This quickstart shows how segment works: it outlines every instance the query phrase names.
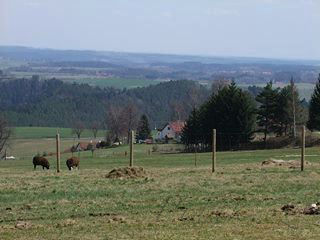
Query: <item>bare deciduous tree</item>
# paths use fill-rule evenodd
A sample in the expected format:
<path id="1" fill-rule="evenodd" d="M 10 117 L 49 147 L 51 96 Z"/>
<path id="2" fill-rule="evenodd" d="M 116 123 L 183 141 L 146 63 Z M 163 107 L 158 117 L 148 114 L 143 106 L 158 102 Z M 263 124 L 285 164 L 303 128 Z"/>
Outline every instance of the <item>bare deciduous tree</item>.
<path id="1" fill-rule="evenodd" d="M 116 106 L 112 106 L 108 109 L 107 114 L 107 127 L 111 134 L 112 138 L 120 138 L 126 136 L 126 134 L 129 140 L 129 137 L 130 131 L 136 129 L 138 122 L 138 110 L 135 104 L 131 102 L 130 102 L 124 107 Z"/>
<path id="2" fill-rule="evenodd" d="M 96 139 L 100 126 L 100 124 L 98 122 L 94 121 L 91 125 L 90 129 L 93 134 L 93 137 Z"/>
<path id="3" fill-rule="evenodd" d="M 212 92 L 215 94 L 216 94 L 225 87 L 229 85 L 230 85 L 231 81 L 231 80 L 224 78 L 226 77 L 222 77 L 218 79 L 213 81 L 211 88 Z"/>
<path id="4" fill-rule="evenodd" d="M 171 105 L 171 107 L 173 111 L 172 120 L 180 120 L 178 121 L 185 119 L 186 117 L 186 112 L 184 104 L 179 102 L 173 102 Z"/>
<path id="5" fill-rule="evenodd" d="M 85 128 L 84 124 L 80 121 L 76 121 L 74 124 L 74 126 L 72 128 L 72 134 L 76 134 L 78 138 L 79 140 L 81 136 L 81 135 L 85 129 Z"/>
<path id="6" fill-rule="evenodd" d="M 114 106 L 110 106 L 107 112 L 106 122 L 107 126 L 108 131 L 109 129 L 110 136 L 113 140 L 117 138 L 119 138 L 125 136 L 126 130 L 125 124 L 125 120 L 123 116 L 123 111 L 125 110 L 121 107 L 112 105 Z"/>
<path id="7" fill-rule="evenodd" d="M 136 129 L 138 124 L 138 110 L 135 104 L 131 102 L 129 102 L 125 107 L 123 113 L 123 118 L 126 124 L 127 132 L 127 141 L 129 144 L 130 134 L 131 131 Z"/>
<path id="8" fill-rule="evenodd" d="M 8 144 L 9 139 L 12 133 L 12 131 L 10 127 L 9 128 L 7 120 L 4 117 L 0 115 L 0 153 L 2 153 L 6 148 Z"/>

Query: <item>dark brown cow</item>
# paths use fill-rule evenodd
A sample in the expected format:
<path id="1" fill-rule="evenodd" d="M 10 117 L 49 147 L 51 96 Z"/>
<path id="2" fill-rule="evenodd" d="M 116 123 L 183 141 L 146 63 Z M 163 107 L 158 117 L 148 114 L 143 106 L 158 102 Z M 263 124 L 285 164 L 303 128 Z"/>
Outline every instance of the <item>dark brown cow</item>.
<path id="1" fill-rule="evenodd" d="M 38 156 L 35 156 L 33 159 L 34 170 L 35 168 L 36 170 L 36 166 L 39 165 L 43 167 L 43 169 L 45 168 L 49 169 L 50 168 L 50 164 L 48 160 L 46 158 Z"/>
<path id="2" fill-rule="evenodd" d="M 79 166 L 80 160 L 78 157 L 73 157 L 69 158 L 66 162 L 66 164 L 69 170 L 70 170 L 71 172 L 72 168 L 77 167 L 79 170 Z"/>

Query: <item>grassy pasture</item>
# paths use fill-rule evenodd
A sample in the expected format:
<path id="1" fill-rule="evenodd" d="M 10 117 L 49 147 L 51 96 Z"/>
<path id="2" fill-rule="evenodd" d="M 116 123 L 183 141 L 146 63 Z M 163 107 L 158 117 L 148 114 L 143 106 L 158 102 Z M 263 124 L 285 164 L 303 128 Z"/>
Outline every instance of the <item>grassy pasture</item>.
<path id="1" fill-rule="evenodd" d="M 49 171 L 33 170 L 30 157 L 12 161 L 0 161 L 0 239 L 212 239 L 317 239 L 320 234 L 319 217 L 300 214 L 284 214 L 280 209 L 284 204 L 291 203 L 298 207 L 302 208 L 319 201 L 320 166 L 319 161 L 320 150 L 316 148 L 307 149 L 307 160 L 313 164 L 306 167 L 306 171 L 302 173 L 297 169 L 291 169 L 284 167 L 261 167 L 261 161 L 271 158 L 290 160 L 299 158 L 299 149 L 286 149 L 266 151 L 221 152 L 217 153 L 219 170 L 216 174 L 210 174 L 210 153 L 198 154 L 198 167 L 194 167 L 194 154 L 167 154 L 153 153 L 150 157 L 147 152 L 151 145 L 136 145 L 135 164 L 144 167 L 148 173 L 147 178 L 135 179 L 108 179 L 104 177 L 112 168 L 128 165 L 128 159 L 123 153 L 129 150 L 127 146 L 112 149 L 97 151 L 93 158 L 89 152 L 81 154 L 81 166 L 79 171 L 68 172 L 64 162 L 68 155 L 62 155 L 62 174 L 55 174 L 55 158 L 50 158 L 52 167 Z M 28 148 L 28 140 L 21 140 L 15 143 L 17 155 L 22 156 Z M 20 229 L 15 227 L 20 220 L 26 223 L 28 227 Z M 51 146 L 52 142 L 47 142 L 37 146 L 41 148 Z M 62 143 L 67 145 L 69 140 L 63 140 Z"/>
<path id="2" fill-rule="evenodd" d="M 72 130 L 69 128 L 60 128 L 40 127 L 17 127 L 15 128 L 14 129 L 14 134 L 13 138 L 16 139 L 29 139 L 50 138 L 54 138 L 56 134 L 57 131 L 59 131 L 61 139 L 62 138 L 73 138 L 76 136 L 72 134 Z M 81 137 L 84 138 L 92 138 L 93 136 L 92 132 L 90 130 L 86 130 L 82 133 Z M 106 131 L 102 130 L 101 129 L 98 133 L 98 137 L 104 137 Z"/>

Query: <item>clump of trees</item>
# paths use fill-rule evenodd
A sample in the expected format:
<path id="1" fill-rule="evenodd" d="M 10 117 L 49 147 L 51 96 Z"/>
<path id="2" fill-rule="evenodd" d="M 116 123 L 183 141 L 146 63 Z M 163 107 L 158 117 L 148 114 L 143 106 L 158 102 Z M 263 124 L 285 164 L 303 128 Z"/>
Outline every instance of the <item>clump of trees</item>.
<path id="1" fill-rule="evenodd" d="M 291 136 L 296 139 L 296 126 L 299 125 L 305 124 L 307 120 L 307 109 L 303 107 L 302 102 L 300 100 L 298 91 L 292 79 L 289 85 L 281 89 L 279 88 L 273 88 L 272 83 L 273 82 L 269 82 L 257 96 L 256 101 L 258 102 L 259 106 L 257 113 L 257 123 L 259 128 L 257 130 L 264 133 L 264 142 L 266 142 L 268 135 L 273 133 L 278 136 Z"/>
<path id="2" fill-rule="evenodd" d="M 311 98 L 309 109 L 309 121 L 308 119 L 307 127 L 311 130 L 320 130 L 320 75 L 319 73 L 318 81 L 314 90 L 313 94 Z"/>
<path id="3" fill-rule="evenodd" d="M 8 123 L 5 117 L 0 113 L 0 154 L 2 155 L 4 151 L 5 151 L 12 133 L 12 129 L 10 128 Z"/>
<path id="4" fill-rule="evenodd" d="M 216 94 L 214 92 L 208 101 L 199 107 L 199 109 L 194 108 L 183 130 L 182 141 L 186 146 L 189 149 L 197 148 L 197 150 L 202 150 L 206 149 L 211 145 L 212 139 L 212 129 L 217 129 L 218 133 L 217 139 L 218 141 L 218 148 L 223 149 L 229 149 L 251 140 L 255 129 L 255 103 L 253 98 L 246 92 L 236 86 L 235 82 L 232 82 L 231 84 L 219 90 Z"/>
<path id="5" fill-rule="evenodd" d="M 189 116 L 182 134 L 182 140 L 188 150 L 204 150 L 210 147 L 212 143 L 212 129 L 217 129 L 217 148 L 225 150 L 241 147 L 242 145 L 250 143 L 256 132 L 263 132 L 265 143 L 267 140 L 267 136 L 271 134 L 278 136 L 296 136 L 296 125 L 300 125 L 306 122 L 307 109 L 303 105 L 299 98 L 299 94 L 292 78 L 291 84 L 281 89 L 273 87 L 272 82 L 270 82 L 262 89 L 257 92 L 255 99 L 247 92 L 236 86 L 235 82 L 218 88 L 214 91 L 208 101 L 198 108 L 194 108 Z M 319 124 L 320 122 L 320 92 L 320 78 L 319 76 L 318 91 L 318 100 Z"/>
<path id="6" fill-rule="evenodd" d="M 140 119 L 139 124 L 138 122 L 137 135 L 137 140 L 145 140 L 151 137 L 151 132 L 148 119 L 146 115 L 144 114 L 143 114 Z"/>

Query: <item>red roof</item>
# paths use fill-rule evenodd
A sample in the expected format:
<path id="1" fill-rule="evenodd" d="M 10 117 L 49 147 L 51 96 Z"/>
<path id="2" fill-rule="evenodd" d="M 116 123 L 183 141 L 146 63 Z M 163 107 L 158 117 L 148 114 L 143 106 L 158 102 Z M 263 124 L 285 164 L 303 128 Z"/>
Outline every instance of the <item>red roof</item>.
<path id="1" fill-rule="evenodd" d="M 182 131 L 185 125 L 185 122 L 181 121 L 177 121 L 169 123 L 170 128 L 176 133 L 180 134 Z"/>

